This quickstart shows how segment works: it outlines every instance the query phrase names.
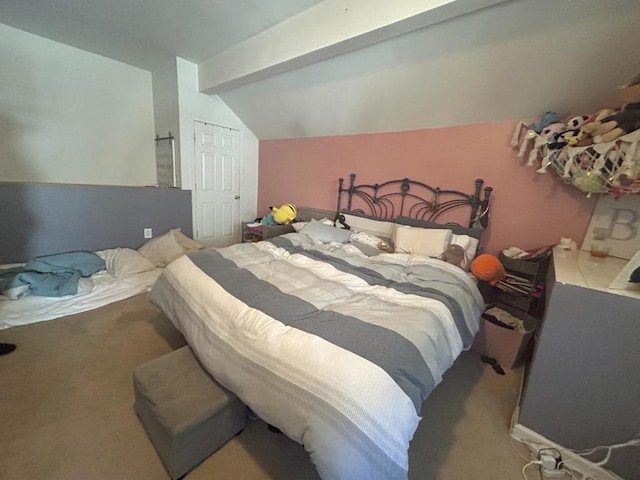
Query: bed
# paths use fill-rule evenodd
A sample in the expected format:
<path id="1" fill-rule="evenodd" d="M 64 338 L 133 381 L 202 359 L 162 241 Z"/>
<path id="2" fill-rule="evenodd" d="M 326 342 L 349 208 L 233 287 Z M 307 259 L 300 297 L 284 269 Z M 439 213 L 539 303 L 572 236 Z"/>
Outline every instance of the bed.
<path id="1" fill-rule="evenodd" d="M 87 311 L 149 291 L 159 276 L 161 269 L 154 268 L 153 270 L 129 275 L 122 278 L 115 278 L 106 271 L 99 272 L 90 277 L 90 283 L 86 286 L 80 286 L 78 294 L 60 297 L 31 296 L 17 300 L 11 300 L 0 296 L 0 330 L 54 319 Z"/>
<path id="2" fill-rule="evenodd" d="M 238 244 L 226 248 L 196 252 L 173 261 L 160 276 L 150 293 L 150 301 L 161 308 L 185 337 L 205 368 L 223 385 L 236 393 L 258 416 L 304 446 L 323 479 L 406 479 L 408 475 L 408 446 L 418 424 L 422 402 L 441 380 L 442 376 L 463 350 L 470 348 L 484 304 L 473 278 L 464 269 L 423 253 L 365 253 L 351 241 L 352 235 L 365 233 L 376 238 L 385 231 L 392 236 L 384 241 L 394 242 L 389 224 L 427 231 L 440 238 L 442 230 L 471 233 L 487 225 L 491 189 L 478 180 L 472 193 L 441 189 L 406 179 L 370 185 L 357 185 L 353 174 L 348 187 L 340 179 L 337 209 L 332 220 L 352 230 L 326 225 L 332 232 L 317 226 L 325 224 L 314 218 L 297 233 L 289 233 L 263 242 Z M 445 212 L 466 208 L 465 224 L 435 224 Z M 321 240 L 309 226 L 330 236 Z"/>
<path id="3" fill-rule="evenodd" d="M 189 238 L 178 227 L 149 240 L 137 250 L 119 247 L 92 252 L 84 251 L 70 252 L 36 257 L 28 263 L 0 265 L 0 330 L 12 327 L 45 321 L 87 311 L 149 291 L 166 265 L 179 256 L 201 249 L 205 246 Z M 27 279 L 21 283 L 12 270 L 24 271 Z M 38 292 L 42 281 L 44 292 Z M 61 270 L 61 275 L 55 275 Z"/>
<path id="4" fill-rule="evenodd" d="M 148 292 L 162 269 L 136 258 L 132 252 L 152 241 L 143 237 L 143 231 L 151 229 L 156 238 L 161 238 L 165 232 L 176 229 L 186 236 L 192 236 L 192 213 L 191 192 L 177 189 L 99 185 L 83 185 L 8 183 L 0 182 L 0 222 L 4 228 L 0 229 L 0 271 L 23 265 L 35 258 L 67 252 L 111 252 L 106 271 L 102 271 L 82 280 L 77 294 L 58 297 L 29 296 L 18 300 L 11 300 L 1 294 L 4 290 L 0 272 L 0 329 L 49 320 L 89 310 L 142 293 Z M 161 242 L 169 254 L 171 246 Z"/>

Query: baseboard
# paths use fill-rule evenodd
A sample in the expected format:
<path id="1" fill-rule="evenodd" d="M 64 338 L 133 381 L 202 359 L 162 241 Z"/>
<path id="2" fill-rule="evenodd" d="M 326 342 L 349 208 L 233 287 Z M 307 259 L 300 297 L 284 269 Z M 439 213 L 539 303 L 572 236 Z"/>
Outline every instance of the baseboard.
<path id="1" fill-rule="evenodd" d="M 576 480 L 624 480 L 617 475 L 597 465 L 581 456 L 550 440 L 538 433 L 518 423 L 517 420 L 519 412 L 517 407 L 512 418 L 511 431 L 511 436 L 515 439 L 529 446 L 532 451 L 536 452 L 543 448 L 555 448 L 559 450 L 565 463 L 570 467 L 571 471 L 582 475 L 582 479 L 576 476 Z"/>

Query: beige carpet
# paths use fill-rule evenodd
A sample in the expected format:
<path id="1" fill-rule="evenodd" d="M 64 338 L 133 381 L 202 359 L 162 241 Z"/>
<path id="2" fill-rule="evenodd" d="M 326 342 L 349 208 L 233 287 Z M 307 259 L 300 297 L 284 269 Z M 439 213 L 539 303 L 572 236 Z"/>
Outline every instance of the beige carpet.
<path id="1" fill-rule="evenodd" d="M 0 478 L 6 480 L 167 479 L 167 475 L 133 410 L 132 368 L 184 345 L 184 340 L 162 313 L 148 303 L 144 294 L 94 311 L 50 321 L 0 331 L 0 342 L 16 343 L 19 349 L 0 358 Z M 424 404 L 421 422 L 410 448 L 410 479 L 475 480 L 520 480 L 526 449 L 511 442 L 508 436 L 508 426 L 517 398 L 522 370 L 509 370 L 505 376 L 497 375 L 472 352 L 465 352 Z M 227 444 L 188 475 L 186 479 L 316 479 L 317 475 L 303 448 L 283 435 L 270 433 L 263 422 L 251 419 L 243 433 Z M 528 475 L 531 480 L 540 478 L 531 467 Z"/>

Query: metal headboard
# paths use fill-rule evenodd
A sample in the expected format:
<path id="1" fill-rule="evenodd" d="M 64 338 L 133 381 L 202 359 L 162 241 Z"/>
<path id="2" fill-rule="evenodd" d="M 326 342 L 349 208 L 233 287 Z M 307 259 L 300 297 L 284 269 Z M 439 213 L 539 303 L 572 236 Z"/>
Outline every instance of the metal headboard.
<path id="1" fill-rule="evenodd" d="M 474 192 L 470 194 L 455 190 L 445 190 L 406 178 L 368 185 L 369 184 L 355 185 L 356 174 L 351 173 L 349 187 L 344 187 L 344 178 L 339 178 L 339 183 L 337 207 L 337 216 L 341 213 L 358 213 L 391 220 L 401 216 L 428 221 L 435 222 L 444 214 L 459 208 L 470 207 L 470 214 L 468 223 L 465 227 L 485 229 L 488 224 L 489 214 L 489 201 L 493 187 L 483 187 L 484 180 L 476 178 Z M 354 199 L 359 199 L 358 204 L 358 208 L 352 208 Z M 460 225 L 454 222 L 446 222 L 450 224 Z"/>

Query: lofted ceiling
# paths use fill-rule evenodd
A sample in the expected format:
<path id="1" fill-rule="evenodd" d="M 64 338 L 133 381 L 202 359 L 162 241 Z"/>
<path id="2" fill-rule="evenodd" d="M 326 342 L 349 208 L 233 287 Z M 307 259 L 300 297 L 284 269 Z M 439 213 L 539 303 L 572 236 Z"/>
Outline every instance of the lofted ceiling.
<path id="1" fill-rule="evenodd" d="M 57 41 L 90 50 L 101 49 L 114 52 L 125 45 L 140 53 L 140 58 L 133 58 L 132 63 L 143 64 L 145 53 L 177 56 L 198 64 L 242 41 L 312 6 L 322 0 L 94 0 L 0 0 L 0 18 L 2 23 Z M 93 39 L 98 36 L 102 45 L 95 44 Z"/>
<path id="2" fill-rule="evenodd" d="M 221 91 L 218 95 L 260 139 L 351 134 L 407 130 L 530 118 L 550 109 L 563 113 L 585 113 L 620 104 L 617 87 L 640 72 L 640 2 L 633 0 L 501 0 L 484 8 L 381 39 L 283 70 L 279 70 Z M 0 18 L 4 24 L 149 69 L 150 58 L 179 56 L 202 66 L 252 38 L 265 38 L 259 55 L 305 38 L 306 30 L 272 43 L 265 34 L 319 6 L 320 0 L 109 0 L 0 0 Z M 346 8 L 363 0 L 329 0 Z M 435 0 L 403 3 L 436 4 Z M 329 20 L 326 29 L 334 28 Z"/>

